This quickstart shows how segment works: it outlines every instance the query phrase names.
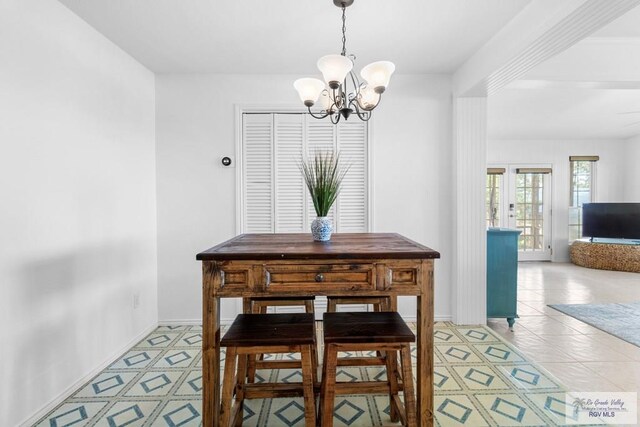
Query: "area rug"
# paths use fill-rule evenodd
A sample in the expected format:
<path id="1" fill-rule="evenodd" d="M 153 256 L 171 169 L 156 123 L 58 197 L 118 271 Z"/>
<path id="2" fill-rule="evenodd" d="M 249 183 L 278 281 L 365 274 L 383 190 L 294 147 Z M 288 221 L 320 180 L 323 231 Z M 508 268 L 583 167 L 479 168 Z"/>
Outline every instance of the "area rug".
<path id="1" fill-rule="evenodd" d="M 630 303 L 590 304 L 560 304 L 548 305 L 550 307 L 630 343 L 640 347 L 640 302 L 634 302 Z"/>
<path id="2" fill-rule="evenodd" d="M 572 412 L 571 402 L 565 402 L 565 388 L 549 374 L 529 361 L 515 348 L 486 327 L 464 327 L 446 323 L 437 323 L 435 329 L 435 373 L 434 377 L 436 426 L 548 426 L 565 424 L 565 411 Z M 40 426 L 201 426 L 201 326 L 161 326 L 80 389 L 36 424 Z M 335 398 L 334 426 L 369 427 L 399 425 L 390 422 L 387 396 L 354 395 Z M 302 399 L 267 399 L 246 401 L 244 426 L 304 426 Z M 339 368 L 338 381 L 377 380 L 386 378 L 381 367 Z M 300 372 L 295 370 L 259 370 L 257 381 L 300 381 Z M 274 356 L 278 358 L 298 357 L 292 354 Z"/>

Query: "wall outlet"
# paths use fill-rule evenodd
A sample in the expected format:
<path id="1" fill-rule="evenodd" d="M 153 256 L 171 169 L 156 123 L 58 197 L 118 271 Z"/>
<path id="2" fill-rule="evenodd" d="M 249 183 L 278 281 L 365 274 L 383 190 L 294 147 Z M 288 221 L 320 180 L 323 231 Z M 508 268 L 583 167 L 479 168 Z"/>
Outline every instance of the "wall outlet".
<path id="1" fill-rule="evenodd" d="M 136 309 L 139 307 L 140 303 L 140 294 L 139 292 L 135 292 L 133 295 L 133 308 Z"/>

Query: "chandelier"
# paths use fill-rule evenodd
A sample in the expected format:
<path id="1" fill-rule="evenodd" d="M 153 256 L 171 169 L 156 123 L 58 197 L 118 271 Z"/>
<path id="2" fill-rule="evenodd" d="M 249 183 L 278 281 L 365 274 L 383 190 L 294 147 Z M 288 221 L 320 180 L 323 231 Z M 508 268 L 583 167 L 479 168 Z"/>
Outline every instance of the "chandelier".
<path id="1" fill-rule="evenodd" d="M 297 91 L 301 100 L 308 109 L 310 115 L 317 119 L 323 119 L 329 117 L 332 123 L 337 124 L 342 116 L 346 121 L 354 112 L 362 121 L 368 121 L 371 116 L 370 112 L 377 107 L 395 69 L 395 65 L 389 61 L 382 61 L 374 62 L 366 66 L 361 70 L 360 75 L 364 81 L 360 81 L 353 71 L 355 56 L 346 54 L 346 8 L 353 4 L 353 0 L 333 0 L 334 4 L 342 9 L 342 54 L 332 54 L 321 57 L 316 64 L 323 75 L 324 81 L 314 78 L 300 78 L 294 82 L 294 87 Z M 317 103 L 319 98 L 322 109 L 318 113 L 311 112 L 311 107 Z M 353 91 L 349 92 L 348 85 L 352 86 Z"/>

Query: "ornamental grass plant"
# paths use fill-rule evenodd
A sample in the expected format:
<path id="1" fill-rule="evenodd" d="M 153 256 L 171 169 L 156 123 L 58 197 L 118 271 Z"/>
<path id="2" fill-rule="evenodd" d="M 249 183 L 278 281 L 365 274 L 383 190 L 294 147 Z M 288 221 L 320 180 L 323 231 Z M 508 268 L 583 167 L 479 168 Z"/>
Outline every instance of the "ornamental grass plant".
<path id="1" fill-rule="evenodd" d="M 313 203 L 315 211 L 318 217 L 326 217 L 338 196 L 343 178 L 349 170 L 349 166 L 344 166 L 341 161 L 340 154 L 333 151 L 317 151 L 312 159 L 301 162 L 300 167 L 302 173 Z"/>

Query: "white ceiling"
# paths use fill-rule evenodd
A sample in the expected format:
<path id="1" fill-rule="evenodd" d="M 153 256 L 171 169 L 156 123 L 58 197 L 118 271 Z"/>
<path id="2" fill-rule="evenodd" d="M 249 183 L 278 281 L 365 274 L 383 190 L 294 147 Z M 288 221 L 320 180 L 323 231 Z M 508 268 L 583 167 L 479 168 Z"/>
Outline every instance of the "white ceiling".
<path id="1" fill-rule="evenodd" d="M 531 70 L 523 79 L 512 83 L 489 100 L 489 137 L 493 139 L 625 139 L 640 134 L 640 7 L 637 7 L 593 35 Z"/>
<path id="2" fill-rule="evenodd" d="M 338 52 L 341 48 L 340 11 L 330 0 L 238 0 L 224 1 L 202 0 L 59 0 L 66 6 L 154 72 L 171 73 L 318 74 L 314 64 L 321 55 Z M 451 73 L 528 4 L 530 0 L 357 0 L 347 11 L 347 51 L 357 55 L 358 68 L 374 60 L 386 59 L 395 62 L 399 73 Z"/>

